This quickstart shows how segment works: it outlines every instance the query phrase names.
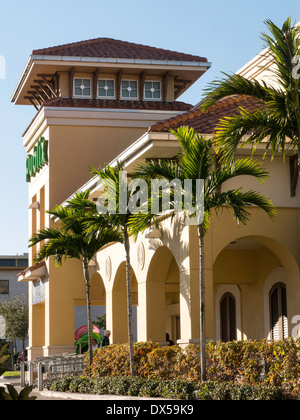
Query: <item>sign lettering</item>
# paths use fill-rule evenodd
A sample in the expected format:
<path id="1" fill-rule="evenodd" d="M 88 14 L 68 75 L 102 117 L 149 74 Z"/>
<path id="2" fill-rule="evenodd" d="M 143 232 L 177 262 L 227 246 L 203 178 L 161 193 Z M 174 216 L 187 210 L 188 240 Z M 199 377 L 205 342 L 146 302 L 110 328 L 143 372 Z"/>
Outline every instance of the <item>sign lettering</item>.
<path id="1" fill-rule="evenodd" d="M 28 155 L 26 161 L 26 182 L 30 182 L 32 177 L 35 177 L 37 173 L 41 170 L 46 163 L 48 163 L 48 141 L 46 140 L 42 137 L 40 137 L 36 145 L 33 149 L 33 153 L 32 155 Z"/>

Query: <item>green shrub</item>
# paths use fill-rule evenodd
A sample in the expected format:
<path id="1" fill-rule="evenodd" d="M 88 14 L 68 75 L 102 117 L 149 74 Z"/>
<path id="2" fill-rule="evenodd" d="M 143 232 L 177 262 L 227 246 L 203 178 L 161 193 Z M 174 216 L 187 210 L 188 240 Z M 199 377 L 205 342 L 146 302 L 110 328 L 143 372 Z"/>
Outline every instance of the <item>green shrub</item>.
<path id="1" fill-rule="evenodd" d="M 299 392 L 300 388 L 300 339 L 295 340 L 291 339 L 279 342 L 269 342 L 265 340 L 234 341 L 226 343 L 220 342 L 211 342 L 207 345 L 208 375 L 208 380 L 220 382 L 235 381 L 238 375 L 242 374 L 249 380 L 250 385 L 264 383 L 274 386 L 284 386 L 287 390 Z M 162 347 L 151 342 L 134 344 L 134 359 L 136 374 L 140 378 L 167 380 L 189 380 L 198 381 L 201 377 L 199 358 L 199 347 L 191 345 L 183 349 L 178 346 Z M 93 377 L 102 377 L 121 376 L 126 377 L 130 375 L 129 352 L 127 344 L 108 346 L 96 351 L 94 357 L 91 369 Z"/>
<path id="2" fill-rule="evenodd" d="M 291 400 L 300 399 L 295 396 L 286 392 L 280 388 L 262 385 L 242 385 L 226 382 L 218 383 L 220 382 L 208 382 L 204 384 L 201 384 L 195 394 L 198 399 L 203 400 Z"/>
<path id="3" fill-rule="evenodd" d="M 66 378 L 54 381 L 51 386 L 51 390 L 52 389 L 58 392 L 66 392 L 70 390 L 70 384 L 73 378 L 74 377 L 68 377 Z"/>
<path id="4" fill-rule="evenodd" d="M 300 388 L 300 339 L 291 338 L 287 340 L 276 342 L 270 342 L 266 340 L 251 340 L 243 342 L 230 342 L 226 343 L 218 342 L 212 342 L 207 345 L 208 366 L 208 376 L 210 380 L 223 381 L 234 381 L 237 375 L 241 373 L 246 376 L 251 384 L 255 384 L 266 383 L 273 386 L 285 387 L 289 390 L 299 392 Z"/>
<path id="5" fill-rule="evenodd" d="M 113 377 L 108 377 L 90 378 L 86 377 L 70 378 L 54 382 L 51 387 L 52 391 L 61 391 L 78 392 L 91 394 L 106 395 L 106 394 L 115 395 L 149 397 L 172 399 L 184 399 L 191 400 L 195 399 L 204 400 L 287 400 L 300 399 L 295 396 L 286 392 L 280 388 L 267 385 L 241 385 L 229 382 L 214 382 L 210 381 L 202 384 L 196 381 L 173 380 L 169 381 L 152 380 L 133 377 Z"/>
<path id="6" fill-rule="evenodd" d="M 199 386 L 196 382 L 180 380 L 175 380 L 171 381 L 160 382 L 160 383 L 157 389 L 158 394 L 164 398 L 179 399 L 195 399 L 195 392 Z"/>
<path id="7" fill-rule="evenodd" d="M 93 377 L 106 376 L 130 376 L 130 365 L 128 344 L 120 344 L 118 345 L 113 345 L 107 346 L 96 351 L 93 358 L 93 362 L 91 368 L 91 373 Z M 134 363 L 137 374 L 142 377 L 147 375 L 147 355 L 159 347 L 159 345 L 151 342 L 146 342 L 134 343 Z"/>
<path id="8" fill-rule="evenodd" d="M 158 388 L 161 382 L 162 381 L 158 380 L 144 379 L 142 382 L 140 387 L 139 390 L 138 396 L 143 397 L 153 398 L 157 398 L 160 396 Z"/>

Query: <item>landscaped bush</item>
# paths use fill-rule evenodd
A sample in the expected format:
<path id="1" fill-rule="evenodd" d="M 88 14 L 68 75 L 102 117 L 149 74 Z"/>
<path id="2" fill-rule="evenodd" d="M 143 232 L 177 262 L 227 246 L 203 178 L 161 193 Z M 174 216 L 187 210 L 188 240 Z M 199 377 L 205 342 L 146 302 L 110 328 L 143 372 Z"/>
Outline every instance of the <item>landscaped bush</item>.
<path id="1" fill-rule="evenodd" d="M 210 342 L 207 346 L 207 379 L 211 381 L 224 382 L 234 382 L 239 375 L 243 375 L 251 385 L 262 383 L 285 388 L 290 391 L 300 392 L 300 339 L 291 339 L 278 342 L 271 342 L 264 340 L 235 341 L 226 343 L 220 342 Z M 171 380 L 189 380 L 200 381 L 199 347 L 191 345 L 182 350 L 179 346 L 161 347 L 151 342 L 134 344 L 134 363 L 137 377 L 150 379 Z M 130 370 L 128 344 L 108 346 L 96 351 L 94 357 L 91 369 L 92 377 L 130 376 Z"/>
<path id="2" fill-rule="evenodd" d="M 206 382 L 208 383 L 201 384 L 196 392 L 196 398 L 202 400 L 299 400 L 296 396 L 277 387 L 273 387 L 269 385 L 241 385 L 233 383 L 223 382 Z"/>
<path id="3" fill-rule="evenodd" d="M 113 395 L 148 397 L 164 398 L 169 399 L 184 399 L 191 400 L 195 399 L 206 400 L 292 400 L 297 398 L 291 394 L 284 392 L 282 389 L 270 386 L 256 385 L 242 385 L 231 383 L 206 382 L 202 384 L 197 381 L 174 380 L 170 381 L 151 380 L 147 379 L 127 377 L 118 377 L 114 377 L 88 378 L 89 377 L 74 378 L 70 378 L 54 382 L 51 387 L 51 391 L 65 391 L 104 395 L 108 394 Z"/>
<path id="4" fill-rule="evenodd" d="M 150 342 L 134 344 L 134 358 L 136 377 L 130 377 L 130 368 L 128 344 L 107 346 L 94 352 L 94 357 L 91 369 L 92 377 L 67 378 L 56 382 L 52 385 L 51 389 L 59 391 L 66 391 L 93 394 L 107 394 L 132 396 L 183 399 L 224 400 L 277 400 L 292 399 L 300 396 L 300 339 L 291 339 L 279 342 L 269 342 L 265 340 L 253 340 L 242 342 L 235 341 L 227 343 L 217 342 L 210 342 L 207 346 L 207 376 L 208 382 L 200 383 L 200 374 L 199 347 L 191 345 L 183 349 L 178 346 L 161 347 L 157 344 Z M 239 376 L 246 380 L 247 384 L 236 383 Z"/>
<path id="5" fill-rule="evenodd" d="M 232 381 L 236 378 L 238 374 L 242 374 L 249 379 L 250 384 L 266 383 L 275 386 L 283 386 L 290 390 L 300 391 L 300 339 L 291 339 L 278 342 L 270 342 L 266 340 L 254 340 L 242 342 L 231 342 L 227 343 L 217 342 L 212 342 L 208 344 L 207 351 L 209 363 L 208 375 L 211 380 L 224 381 Z"/>
<path id="6" fill-rule="evenodd" d="M 130 371 L 129 352 L 127 344 L 122 344 L 120 345 L 113 345 L 104 347 L 94 352 L 93 362 L 91 368 L 91 373 L 93 377 L 104 376 L 130 376 Z M 137 375 L 142 377 L 146 376 L 147 368 L 147 355 L 160 347 L 159 345 L 151 342 L 139 343 L 134 343 L 134 362 Z"/>

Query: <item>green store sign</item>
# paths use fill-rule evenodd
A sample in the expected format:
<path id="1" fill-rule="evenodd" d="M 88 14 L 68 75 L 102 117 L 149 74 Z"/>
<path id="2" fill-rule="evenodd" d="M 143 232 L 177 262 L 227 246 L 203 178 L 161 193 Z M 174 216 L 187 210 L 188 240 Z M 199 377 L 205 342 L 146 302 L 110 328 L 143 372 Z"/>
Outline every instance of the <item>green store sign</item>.
<path id="1" fill-rule="evenodd" d="M 37 173 L 41 170 L 46 163 L 48 163 L 48 141 L 46 140 L 42 137 L 40 137 L 36 145 L 33 149 L 33 153 L 32 155 L 28 155 L 26 161 L 26 182 L 30 182 L 32 177 L 35 177 Z"/>

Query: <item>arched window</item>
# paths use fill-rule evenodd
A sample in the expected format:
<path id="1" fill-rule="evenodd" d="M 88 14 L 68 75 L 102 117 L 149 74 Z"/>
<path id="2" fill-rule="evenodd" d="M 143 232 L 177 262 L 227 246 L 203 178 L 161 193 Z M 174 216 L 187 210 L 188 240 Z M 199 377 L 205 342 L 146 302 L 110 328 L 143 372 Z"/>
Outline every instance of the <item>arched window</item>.
<path id="1" fill-rule="evenodd" d="M 237 339 L 236 320 L 236 303 L 235 299 L 231 293 L 226 293 L 222 298 L 220 302 L 221 332 L 221 340 L 225 342 L 232 341 Z"/>
<path id="2" fill-rule="evenodd" d="M 271 331 L 271 335 L 272 339 L 276 341 L 286 339 L 288 338 L 288 328 L 287 309 L 286 286 L 282 283 L 276 283 L 270 292 L 270 311 Z"/>

